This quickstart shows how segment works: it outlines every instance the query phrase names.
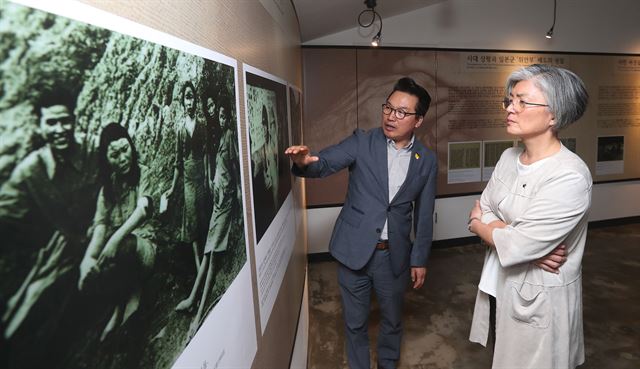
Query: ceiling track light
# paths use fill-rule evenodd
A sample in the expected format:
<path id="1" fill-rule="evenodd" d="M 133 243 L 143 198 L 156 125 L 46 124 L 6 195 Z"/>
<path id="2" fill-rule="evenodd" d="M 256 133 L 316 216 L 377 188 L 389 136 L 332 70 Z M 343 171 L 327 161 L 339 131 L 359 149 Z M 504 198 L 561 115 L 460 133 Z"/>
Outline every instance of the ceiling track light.
<path id="1" fill-rule="evenodd" d="M 376 0 L 365 0 L 364 3 L 368 8 L 364 10 L 358 15 L 358 22 L 359 26 L 363 28 L 367 28 L 373 26 L 377 17 L 380 25 L 377 33 L 372 39 L 371 44 L 373 47 L 377 47 L 381 44 L 382 26 L 382 20 L 380 15 L 375 10 Z M 371 20 L 368 22 L 363 22 L 362 19 L 363 15 L 367 14 L 371 12 Z"/>
<path id="2" fill-rule="evenodd" d="M 557 0 L 554 0 L 553 22 L 552 25 L 546 34 L 545 38 L 550 39 L 553 37 L 554 28 L 556 23 L 557 3 Z"/>
<path id="3" fill-rule="evenodd" d="M 371 44 L 372 46 L 377 47 L 379 46 L 381 39 L 381 32 L 379 31 L 372 39 Z"/>

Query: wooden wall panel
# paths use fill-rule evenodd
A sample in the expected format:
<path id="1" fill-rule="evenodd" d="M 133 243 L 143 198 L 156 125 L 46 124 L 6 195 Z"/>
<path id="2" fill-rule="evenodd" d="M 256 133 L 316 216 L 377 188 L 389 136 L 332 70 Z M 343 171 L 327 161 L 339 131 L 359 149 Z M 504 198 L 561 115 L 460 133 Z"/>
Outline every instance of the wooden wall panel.
<path id="1" fill-rule="evenodd" d="M 345 138 L 357 128 L 358 116 L 357 106 L 356 49 L 305 49 L 303 53 L 304 75 L 304 136 L 305 144 L 316 152 Z M 338 204 L 344 201 L 348 177 L 348 171 L 344 170 L 334 175 L 323 179 L 306 179 L 307 197 L 307 206 L 318 206 Z"/>

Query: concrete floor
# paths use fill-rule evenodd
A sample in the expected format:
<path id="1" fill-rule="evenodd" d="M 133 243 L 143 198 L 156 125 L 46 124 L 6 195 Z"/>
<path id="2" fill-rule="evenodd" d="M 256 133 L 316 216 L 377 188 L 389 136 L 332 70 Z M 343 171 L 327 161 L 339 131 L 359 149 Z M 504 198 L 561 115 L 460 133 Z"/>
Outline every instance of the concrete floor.
<path id="1" fill-rule="evenodd" d="M 407 292 L 404 320 L 405 330 L 399 368 L 433 369 L 442 368 L 491 368 L 491 351 L 479 345 L 471 343 L 467 340 L 484 252 L 484 247 L 476 244 L 433 250 L 428 267 L 427 281 L 421 290 Z M 590 230 L 583 262 L 583 296 L 586 361 L 580 368 L 600 369 L 607 368 L 625 369 L 640 368 L 640 223 L 603 227 Z M 309 262 L 310 321 L 309 342 L 309 369 L 347 368 L 344 346 L 343 322 L 336 272 L 336 261 Z M 380 314 L 374 301 L 370 323 L 370 337 L 374 348 Z M 372 363 L 376 362 L 373 350 Z"/>

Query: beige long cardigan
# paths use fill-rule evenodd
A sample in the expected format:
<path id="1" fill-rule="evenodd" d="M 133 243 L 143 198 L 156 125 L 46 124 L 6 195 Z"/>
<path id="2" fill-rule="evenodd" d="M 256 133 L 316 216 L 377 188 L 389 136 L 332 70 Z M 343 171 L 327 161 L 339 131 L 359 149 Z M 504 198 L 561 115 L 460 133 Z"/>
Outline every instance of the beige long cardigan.
<path id="1" fill-rule="evenodd" d="M 574 368 L 584 362 L 584 346 L 582 320 L 581 262 L 583 255 L 587 231 L 588 212 L 591 202 L 592 179 L 588 168 L 578 156 L 563 146 L 561 150 L 530 174 L 517 176 L 517 160 L 522 148 L 512 148 L 504 152 L 481 198 L 484 224 L 499 219 L 509 225 L 505 228 L 493 230 L 495 251 L 488 249 L 485 264 L 490 252 L 497 252 L 500 264 L 498 275 L 496 325 L 496 342 L 492 368 Z M 489 295 L 479 290 L 477 297 L 469 340 L 486 346 L 489 327 Z M 562 242 L 567 246 L 568 258 L 558 274 L 546 272 L 530 263 L 550 252 Z"/>

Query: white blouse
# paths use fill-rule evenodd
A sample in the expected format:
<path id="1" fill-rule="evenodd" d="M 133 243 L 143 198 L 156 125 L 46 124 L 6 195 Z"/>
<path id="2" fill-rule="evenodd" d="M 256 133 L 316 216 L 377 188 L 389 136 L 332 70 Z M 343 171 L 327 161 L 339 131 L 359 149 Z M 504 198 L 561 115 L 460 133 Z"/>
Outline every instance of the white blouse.
<path id="1" fill-rule="evenodd" d="M 480 281 L 478 286 L 480 290 L 494 297 L 497 297 L 498 280 L 499 282 L 500 264 L 496 249 L 491 248 L 485 256 L 485 260 L 484 267 L 482 271 Z M 528 175 L 534 172 L 551 158 L 549 157 L 545 158 L 528 165 L 522 164 L 518 154 L 516 161 L 518 176 Z M 514 197 L 506 197 L 499 203 L 498 207 L 501 213 L 512 205 L 511 201 Z"/>

